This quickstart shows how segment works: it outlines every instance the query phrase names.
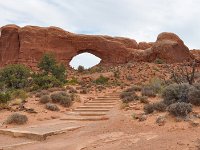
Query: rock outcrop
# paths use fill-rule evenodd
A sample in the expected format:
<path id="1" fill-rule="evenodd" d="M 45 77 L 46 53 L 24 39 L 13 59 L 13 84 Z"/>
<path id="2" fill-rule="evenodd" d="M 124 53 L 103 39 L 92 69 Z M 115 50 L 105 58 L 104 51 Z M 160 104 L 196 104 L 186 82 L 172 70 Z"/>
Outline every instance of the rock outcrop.
<path id="1" fill-rule="evenodd" d="M 120 64 L 137 61 L 149 62 L 153 62 L 158 58 L 170 63 L 182 62 L 186 60 L 190 60 L 194 58 L 187 47 L 186 47 L 181 39 L 176 35 L 172 33 L 163 33 L 159 35 L 156 42 L 150 43 L 143 42 L 139 43 L 132 39 L 125 38 L 119 37 L 101 36 L 76 34 L 68 32 L 56 27 L 41 27 L 31 26 L 19 27 L 15 25 L 8 25 L 0 28 L 0 67 L 13 63 L 22 63 L 34 68 L 44 53 L 54 53 L 58 61 L 64 63 L 68 66 L 72 58 L 77 55 L 84 52 L 88 52 L 93 54 L 102 59 L 101 64 L 109 65 L 113 65 Z"/>

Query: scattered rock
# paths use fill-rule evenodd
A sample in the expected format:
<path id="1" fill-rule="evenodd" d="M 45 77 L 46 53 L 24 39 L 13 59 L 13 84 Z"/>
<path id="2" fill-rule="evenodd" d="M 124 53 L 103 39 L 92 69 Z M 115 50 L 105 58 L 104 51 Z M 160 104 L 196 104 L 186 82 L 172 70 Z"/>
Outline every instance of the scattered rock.
<path id="1" fill-rule="evenodd" d="M 164 116 L 158 116 L 156 120 L 156 123 L 160 126 L 164 126 L 166 122 L 166 117 Z"/>
<path id="2" fill-rule="evenodd" d="M 192 127 L 198 127 L 200 123 L 198 122 L 200 121 L 194 120 L 190 120 L 189 122 Z"/>
<path id="3" fill-rule="evenodd" d="M 142 115 L 139 119 L 140 123 L 141 121 L 145 121 L 147 118 L 147 116 L 146 115 Z"/>

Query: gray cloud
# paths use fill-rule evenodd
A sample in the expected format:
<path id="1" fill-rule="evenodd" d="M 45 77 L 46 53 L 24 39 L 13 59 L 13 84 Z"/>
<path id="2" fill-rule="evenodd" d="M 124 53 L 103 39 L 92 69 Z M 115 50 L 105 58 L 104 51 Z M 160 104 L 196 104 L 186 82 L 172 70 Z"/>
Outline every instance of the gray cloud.
<path id="1" fill-rule="evenodd" d="M 28 24 L 42 26 L 58 26 L 72 32 L 90 34 L 106 34 L 116 36 L 124 36 L 136 39 L 138 41 L 155 41 L 158 34 L 163 31 L 174 32 L 180 36 L 191 49 L 200 47 L 200 42 L 197 40 L 200 39 L 200 20 L 198 16 L 200 13 L 200 0 L 167 0 L 163 1 L 159 0 L 153 0 L 149 1 L 145 0 L 5 0 L 0 0 L 0 26 L 14 23 L 23 26 Z"/>

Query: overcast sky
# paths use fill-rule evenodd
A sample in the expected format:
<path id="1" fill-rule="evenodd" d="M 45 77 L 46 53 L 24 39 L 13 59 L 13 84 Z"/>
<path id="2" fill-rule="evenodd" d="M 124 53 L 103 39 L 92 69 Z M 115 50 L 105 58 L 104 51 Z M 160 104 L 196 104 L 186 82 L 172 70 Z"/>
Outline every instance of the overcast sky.
<path id="1" fill-rule="evenodd" d="M 69 31 L 76 33 L 91 34 L 99 34 L 115 36 L 123 36 L 132 38 L 138 41 L 155 41 L 158 34 L 162 32 L 173 32 L 180 36 L 184 41 L 187 46 L 191 49 L 200 48 L 200 0 L 0 0 L 0 26 L 8 24 L 16 24 L 20 26 L 30 25 L 45 26 L 57 26 Z"/>

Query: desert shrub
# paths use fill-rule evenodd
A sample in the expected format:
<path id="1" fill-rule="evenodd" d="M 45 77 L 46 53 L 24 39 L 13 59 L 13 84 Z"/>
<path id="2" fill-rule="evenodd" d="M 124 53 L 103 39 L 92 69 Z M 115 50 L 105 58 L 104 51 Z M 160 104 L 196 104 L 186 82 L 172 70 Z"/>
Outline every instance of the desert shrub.
<path id="1" fill-rule="evenodd" d="M 200 84 L 194 84 L 194 87 L 190 88 L 189 94 L 188 95 L 190 103 L 194 104 L 195 105 L 200 106 Z"/>
<path id="2" fill-rule="evenodd" d="M 61 105 L 65 107 L 69 107 L 72 103 L 72 100 L 70 95 L 69 95 L 65 92 L 57 92 L 59 93 L 55 93 L 51 95 L 52 102 L 57 103 L 57 102 L 61 104 Z"/>
<path id="3" fill-rule="evenodd" d="M 192 113 L 192 105 L 188 103 L 182 102 L 179 102 L 171 104 L 168 108 L 169 113 L 177 117 L 186 117 L 191 111 Z"/>
<path id="4" fill-rule="evenodd" d="M 148 98 L 147 96 L 140 96 L 139 99 L 141 103 L 149 104 L 147 103 L 149 103 Z"/>
<path id="5" fill-rule="evenodd" d="M 154 112 L 154 105 L 152 104 L 146 104 L 143 109 L 144 109 L 145 114 L 150 114 Z"/>
<path id="6" fill-rule="evenodd" d="M 142 96 L 155 97 L 156 95 L 156 93 L 153 87 L 151 86 L 144 86 L 141 91 Z"/>
<path id="7" fill-rule="evenodd" d="M 29 81 L 28 79 L 30 76 L 30 70 L 25 66 L 20 64 L 16 64 L 14 65 L 9 65 L 4 68 L 0 70 L 0 82 L 5 84 L 4 85 L 8 88 L 17 89 L 21 89 L 27 87 L 29 85 Z"/>
<path id="8" fill-rule="evenodd" d="M 77 90 L 72 87 L 69 88 L 69 93 L 78 93 Z"/>
<path id="9" fill-rule="evenodd" d="M 133 80 L 133 76 L 129 75 L 127 75 L 126 78 L 128 81 L 132 81 Z"/>
<path id="10" fill-rule="evenodd" d="M 134 92 L 123 92 L 120 94 L 120 98 L 121 98 L 123 103 L 129 103 L 129 102 L 138 100 L 138 97 L 136 93 Z"/>
<path id="11" fill-rule="evenodd" d="M 54 87 L 60 87 L 62 86 L 62 82 L 61 82 L 53 76 L 43 75 L 34 75 L 33 80 L 35 84 L 40 88 L 38 89 L 46 89 Z"/>
<path id="12" fill-rule="evenodd" d="M 57 105 L 56 104 L 48 103 L 46 105 L 46 109 L 53 111 L 59 111 L 59 109 Z"/>
<path id="13" fill-rule="evenodd" d="M 165 62 L 165 61 L 159 58 L 157 58 L 154 62 L 154 63 L 159 64 L 164 64 Z"/>
<path id="14" fill-rule="evenodd" d="M 108 83 L 109 78 L 105 77 L 101 75 L 100 76 L 100 77 L 95 80 L 94 83 L 96 83 L 98 85 L 104 85 Z"/>
<path id="15" fill-rule="evenodd" d="M 27 116 L 25 115 L 20 114 L 16 113 L 13 114 L 12 114 L 6 119 L 5 123 L 8 124 L 14 124 L 12 123 L 19 124 L 25 124 L 28 120 Z"/>
<path id="16" fill-rule="evenodd" d="M 85 70 L 84 66 L 79 65 L 77 69 L 79 73 L 85 72 L 83 71 Z"/>
<path id="17" fill-rule="evenodd" d="M 40 100 L 40 103 L 46 104 L 46 103 L 50 102 L 51 99 L 50 96 L 46 95 L 42 95 L 44 96 L 40 97 L 39 102 Z"/>
<path id="18" fill-rule="evenodd" d="M 10 93 L 6 92 L 6 93 L 1 92 L 0 95 L 0 104 L 4 104 L 11 100 L 11 97 Z"/>
<path id="19" fill-rule="evenodd" d="M 65 96 L 64 95 L 60 101 L 60 104 L 65 107 L 67 107 L 71 106 L 72 102 L 71 96 L 69 95 Z"/>
<path id="20" fill-rule="evenodd" d="M 72 79 L 67 81 L 67 83 L 71 85 L 75 85 L 78 84 L 78 79 L 74 77 Z"/>
<path id="21" fill-rule="evenodd" d="M 126 90 L 126 92 L 141 91 L 141 87 L 136 85 L 132 85 L 131 87 Z"/>
<path id="22" fill-rule="evenodd" d="M 188 84 L 172 84 L 168 86 L 163 90 L 162 95 L 165 104 L 168 105 L 178 102 L 184 102 L 188 103 L 189 102 L 188 98 L 189 88 L 190 90 L 190 85 Z"/>
<path id="23" fill-rule="evenodd" d="M 113 73 L 115 78 L 120 78 L 120 74 L 119 70 L 115 70 Z"/>
<path id="24" fill-rule="evenodd" d="M 80 90 L 80 94 L 87 94 L 88 93 L 88 89 L 86 88 L 84 88 Z"/>
<path id="25" fill-rule="evenodd" d="M 11 99 L 16 99 L 16 98 L 20 99 L 25 100 L 28 96 L 27 92 L 21 89 L 17 89 L 19 90 L 15 90 L 11 92 Z"/>
<path id="26" fill-rule="evenodd" d="M 150 80 L 149 86 L 153 88 L 156 93 L 160 93 L 163 88 L 163 82 L 158 78 L 154 78 Z"/>
<path id="27" fill-rule="evenodd" d="M 154 110 L 161 112 L 167 111 L 166 110 L 167 106 L 164 102 L 160 101 L 162 102 L 158 102 L 153 104 Z"/>

